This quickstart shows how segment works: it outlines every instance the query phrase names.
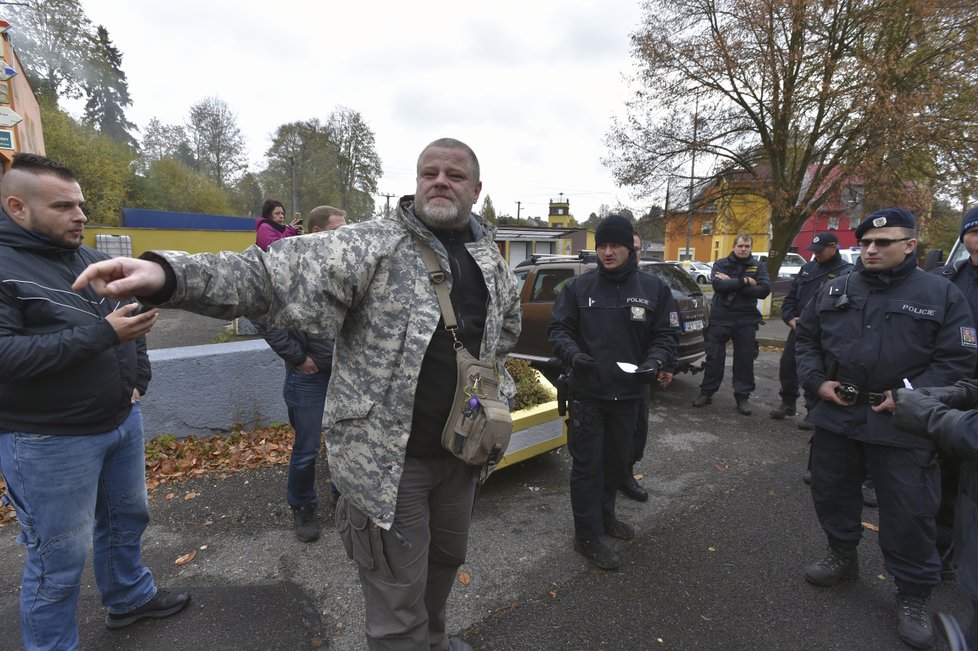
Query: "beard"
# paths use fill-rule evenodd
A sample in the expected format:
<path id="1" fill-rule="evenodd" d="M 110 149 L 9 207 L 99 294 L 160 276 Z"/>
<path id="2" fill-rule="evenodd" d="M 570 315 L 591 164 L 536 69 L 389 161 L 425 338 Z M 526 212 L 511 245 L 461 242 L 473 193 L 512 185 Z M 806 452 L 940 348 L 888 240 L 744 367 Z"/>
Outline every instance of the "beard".
<path id="1" fill-rule="evenodd" d="M 468 214 L 462 214 L 457 204 L 453 202 L 450 206 L 442 207 L 438 207 L 432 206 L 427 203 L 416 205 L 416 214 L 423 223 L 432 228 L 453 230 L 458 229 L 464 226 L 468 223 Z"/>

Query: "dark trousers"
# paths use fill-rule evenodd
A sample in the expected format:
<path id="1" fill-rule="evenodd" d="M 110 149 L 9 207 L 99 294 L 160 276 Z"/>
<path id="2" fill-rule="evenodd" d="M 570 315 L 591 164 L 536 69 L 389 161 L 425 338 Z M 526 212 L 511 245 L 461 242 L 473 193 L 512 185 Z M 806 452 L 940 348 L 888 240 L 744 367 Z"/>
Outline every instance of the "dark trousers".
<path id="1" fill-rule="evenodd" d="M 780 395 L 784 403 L 794 403 L 800 395 L 795 354 L 795 346 L 796 334 L 793 329 L 789 329 L 789 331 L 780 360 L 779 369 L 780 391 Z"/>
<path id="2" fill-rule="evenodd" d="M 568 421 L 568 448 L 573 460 L 570 479 L 571 501 L 576 537 L 581 540 L 599 540 L 604 533 L 604 522 L 614 519 L 616 495 L 632 457 L 632 440 L 640 399 L 613 401 L 586 399 L 576 399 L 571 404 L 571 412 Z"/>
<path id="3" fill-rule="evenodd" d="M 941 474 L 941 495 L 940 504 L 936 515 L 937 531 L 937 548 L 942 557 L 950 550 L 953 539 L 954 518 L 957 501 L 958 486 L 960 475 L 961 459 L 955 455 L 939 449 L 938 458 Z"/>
<path id="4" fill-rule="evenodd" d="M 757 324 L 710 323 L 705 334 L 706 360 L 703 379 L 700 388 L 702 393 L 711 395 L 718 390 L 723 380 L 726 352 L 726 342 L 733 341 L 733 373 L 732 384 L 735 398 L 746 398 L 755 390 L 754 371 L 754 361 L 758 354 L 758 347 L 756 338 Z"/>
<path id="5" fill-rule="evenodd" d="M 648 436 L 649 428 L 649 416 L 651 392 L 651 387 L 639 401 L 632 444 L 632 466 L 643 458 Z"/>
<path id="6" fill-rule="evenodd" d="M 348 555 L 356 561 L 365 602 L 365 622 L 368 648 L 372 651 L 393 651 L 442 650 L 446 648 L 446 605 L 459 568 L 465 562 L 469 530 L 480 468 L 467 465 L 454 457 L 423 459 L 408 456 L 406 460 L 398 491 L 394 523 L 389 531 L 379 528 L 343 496 L 337 503 L 337 526 Z"/>
<path id="7" fill-rule="evenodd" d="M 863 530 L 861 523 L 862 505 L 861 487 L 867 467 L 874 480 L 879 506 L 880 529 L 878 538 L 887 571 L 894 576 L 898 589 L 905 594 L 926 598 L 933 586 L 939 583 L 940 560 L 936 550 L 936 527 L 934 515 L 938 507 L 940 478 L 935 452 L 865 443 L 816 427 L 812 447 L 812 495 L 816 513 L 831 546 L 841 549 L 854 549 L 861 539 Z"/>

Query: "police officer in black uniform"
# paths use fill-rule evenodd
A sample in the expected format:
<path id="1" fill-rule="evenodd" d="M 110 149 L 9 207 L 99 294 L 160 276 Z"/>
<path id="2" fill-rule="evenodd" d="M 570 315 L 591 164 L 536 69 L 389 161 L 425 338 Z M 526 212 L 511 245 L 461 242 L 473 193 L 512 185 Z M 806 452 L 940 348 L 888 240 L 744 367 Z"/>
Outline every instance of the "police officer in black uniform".
<path id="1" fill-rule="evenodd" d="M 975 331 L 967 301 L 953 284 L 917 268 L 914 216 L 902 208 L 890 208 L 871 213 L 855 230 L 862 250 L 852 273 L 827 283 L 807 305 L 797 326 L 797 364 L 802 385 L 818 397 L 809 417 L 815 426 L 811 460 L 813 502 L 821 525 L 828 539 L 830 553 L 804 570 L 808 582 L 824 587 L 858 577 L 857 546 L 861 538 L 862 480 L 867 467 L 875 480 L 880 520 L 879 542 L 887 571 L 894 577 L 898 592 L 898 635 L 915 648 L 930 648 L 932 633 L 926 600 L 939 579 L 940 560 L 935 549 L 939 475 L 933 443 L 892 427 L 893 391 L 908 382 L 915 386 L 946 385 L 972 372 L 976 363 Z"/>
<path id="2" fill-rule="evenodd" d="M 758 353 L 756 334 L 762 316 L 757 307 L 757 300 L 766 298 L 771 290 L 767 268 L 751 255 L 752 237 L 746 234 L 737 235 L 733 251 L 729 256 L 714 263 L 712 278 L 714 293 L 709 322 L 705 335 L 707 353 L 700 395 L 692 404 L 696 407 L 704 407 L 712 402 L 712 396 L 719 388 L 723 379 L 727 342 L 733 340 L 733 390 L 738 412 L 744 415 L 750 415 L 749 397 L 755 388 L 754 361 Z"/>
<path id="3" fill-rule="evenodd" d="M 897 407 L 894 413 L 894 422 L 898 427 L 919 435 L 933 438 L 940 450 L 948 452 L 961 461 L 956 517 L 953 532 L 954 565 L 959 582 L 971 599 L 973 610 L 971 622 L 964 634 L 969 648 L 978 650 L 978 380 L 966 380 L 949 387 L 933 388 L 922 388 L 916 391 L 901 389 L 896 392 Z"/>
<path id="4" fill-rule="evenodd" d="M 936 516 L 937 526 L 937 547 L 942 560 L 942 578 L 951 579 L 955 576 L 951 566 L 953 534 L 961 462 L 950 448 L 939 448 L 939 460 L 941 471 L 941 502 Z M 978 324 L 978 206 L 965 213 L 960 231 L 959 238 L 969 254 L 968 258 L 939 268 L 932 272 L 947 278 L 960 289 L 968 301 L 976 324 Z M 978 367 L 971 376 L 978 379 Z"/>
<path id="5" fill-rule="evenodd" d="M 575 527 L 574 549 L 602 570 L 618 568 L 619 556 L 601 540 L 604 535 L 626 540 L 634 536 L 634 528 L 615 517 L 615 498 L 632 456 L 632 441 L 637 415 L 648 383 L 663 378 L 663 369 L 673 368 L 678 340 L 678 314 L 669 288 L 651 274 L 638 273 L 638 262 L 633 246 L 633 230 L 629 219 L 613 214 L 601 221 L 596 231 L 598 266 L 568 282 L 555 302 L 548 336 L 556 355 L 571 367 L 568 430 L 568 448 L 573 460 L 571 475 L 571 501 Z M 619 367 L 618 362 L 634 364 L 638 371 L 629 373 Z"/>
<path id="6" fill-rule="evenodd" d="M 796 401 L 800 394 L 795 355 L 796 326 L 803 309 L 825 282 L 850 272 L 851 264 L 842 259 L 838 252 L 839 240 L 833 232 L 824 232 L 815 236 L 807 249 L 814 253 L 813 259 L 802 267 L 794 278 L 788 293 L 783 300 L 781 311 L 781 318 L 790 329 L 780 361 L 779 370 L 781 405 L 769 414 L 771 418 L 781 420 L 796 413 Z M 810 410 L 814 394 L 805 394 L 805 407 Z"/>

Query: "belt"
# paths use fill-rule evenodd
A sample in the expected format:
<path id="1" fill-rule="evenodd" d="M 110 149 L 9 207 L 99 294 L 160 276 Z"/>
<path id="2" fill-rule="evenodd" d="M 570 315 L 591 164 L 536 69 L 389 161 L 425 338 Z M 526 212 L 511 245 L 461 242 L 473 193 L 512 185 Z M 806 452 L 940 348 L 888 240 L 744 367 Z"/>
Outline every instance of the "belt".
<path id="1" fill-rule="evenodd" d="M 875 392 L 867 391 L 853 385 L 845 383 L 841 383 L 836 389 L 836 394 L 846 402 L 849 406 L 860 405 L 877 406 L 883 403 L 886 399 L 886 394 L 881 392 Z"/>

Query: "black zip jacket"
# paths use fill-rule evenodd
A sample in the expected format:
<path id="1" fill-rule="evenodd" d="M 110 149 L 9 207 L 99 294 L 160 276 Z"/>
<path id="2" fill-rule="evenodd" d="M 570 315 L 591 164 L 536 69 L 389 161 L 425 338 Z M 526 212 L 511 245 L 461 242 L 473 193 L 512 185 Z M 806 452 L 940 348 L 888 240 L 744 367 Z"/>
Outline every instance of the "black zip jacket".
<path id="1" fill-rule="evenodd" d="M 971 376 L 975 368 L 978 345 L 970 307 L 961 292 L 950 282 L 918 269 L 916 254 L 911 254 L 896 267 L 880 272 L 869 272 L 858 260 L 852 273 L 826 283 L 806 307 L 797 327 L 796 356 L 799 379 L 805 388 L 815 394 L 824 381 L 833 379 L 869 392 L 902 389 L 904 377 L 915 387 L 944 386 Z M 932 448 L 931 440 L 892 428 L 890 412 L 875 413 L 865 404 L 844 407 L 818 399 L 809 417 L 816 426 L 865 442 L 907 448 Z"/>
<path id="2" fill-rule="evenodd" d="M 105 317 L 122 304 L 114 300 L 98 296 L 89 286 L 80 292 L 70 289 L 73 281 L 89 264 L 109 257 L 84 245 L 76 249 L 59 247 L 17 225 L 6 213 L 0 210 L 0 430 L 56 435 L 81 435 L 101 433 L 115 428 L 130 415 L 133 388 L 145 394 L 151 375 L 144 338 L 122 343 Z"/>
<path id="3" fill-rule="evenodd" d="M 331 372 L 334 344 L 333 339 L 316 338 L 301 330 L 266 329 L 256 324 L 257 328 L 273 351 L 286 362 L 287 371 L 291 371 L 303 363 L 307 356 L 311 358 L 320 371 Z"/>
<path id="4" fill-rule="evenodd" d="M 598 269 L 592 269 L 567 282 L 554 304 L 548 335 L 556 355 L 569 367 L 578 352 L 585 352 L 598 362 L 598 367 L 589 373 L 572 373 L 570 382 L 575 392 L 587 397 L 606 400 L 635 399 L 647 393 L 647 387 L 633 374 L 626 374 L 618 368 L 617 361 L 640 365 L 649 360 L 658 360 L 660 369 L 674 367 L 679 335 L 678 313 L 670 290 L 655 276 L 637 271 L 617 283 L 602 275 Z"/>
<path id="5" fill-rule="evenodd" d="M 803 266 L 795 276 L 788 293 L 783 300 L 781 311 L 781 318 L 788 325 L 793 318 L 800 318 L 801 314 L 805 307 L 823 285 L 828 281 L 848 273 L 852 270 L 853 265 L 845 261 L 837 251 L 833 257 L 823 263 L 819 263 L 814 259 Z"/>
<path id="6" fill-rule="evenodd" d="M 713 276 L 712 283 L 714 294 L 710 319 L 711 323 L 757 324 L 762 321 L 762 316 L 757 307 L 757 300 L 766 298 L 771 290 L 770 281 L 766 266 L 752 256 L 744 260 L 740 259 L 732 252 L 725 258 L 716 261 L 713 266 Z M 757 285 L 749 285 L 746 281 L 747 276 L 756 279 Z M 725 280 L 716 278 L 717 273 L 726 274 L 730 278 Z"/>

